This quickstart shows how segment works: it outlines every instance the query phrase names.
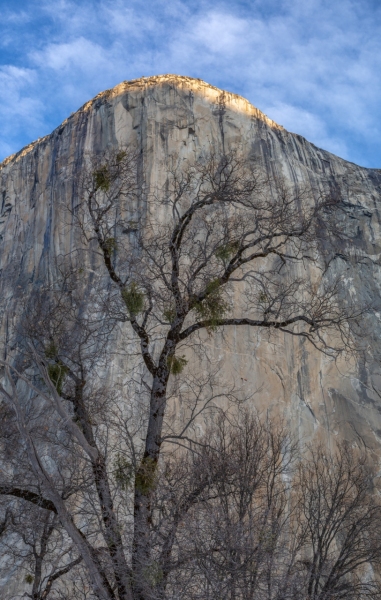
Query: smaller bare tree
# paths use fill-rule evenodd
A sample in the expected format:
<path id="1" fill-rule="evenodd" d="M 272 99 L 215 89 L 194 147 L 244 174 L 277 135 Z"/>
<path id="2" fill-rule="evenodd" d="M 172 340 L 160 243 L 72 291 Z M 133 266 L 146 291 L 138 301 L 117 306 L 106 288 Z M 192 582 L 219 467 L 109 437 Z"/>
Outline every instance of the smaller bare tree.
<path id="1" fill-rule="evenodd" d="M 376 471 L 369 466 L 369 459 L 343 444 L 331 454 L 321 446 L 305 448 L 301 457 L 284 427 L 262 422 L 256 415 L 244 411 L 236 420 L 221 418 L 206 435 L 203 468 L 210 481 L 207 491 L 184 517 L 182 530 L 178 535 L 177 558 L 168 585 L 169 597 L 178 599 L 211 600 L 217 597 L 227 600 L 379 600 L 381 592 L 379 573 L 381 565 L 381 502 L 374 486 Z"/>
<path id="2" fill-rule="evenodd" d="M 291 478 L 293 464 L 296 459 L 296 444 L 292 442 L 286 427 L 282 423 L 264 422 L 252 411 L 243 408 L 234 416 L 221 415 L 207 432 L 203 441 L 206 447 L 203 470 L 209 474 L 210 484 L 207 494 L 193 508 L 185 520 L 179 551 L 179 563 L 183 568 L 183 580 L 187 578 L 189 587 L 184 595 L 179 589 L 173 597 L 180 598 L 211 600 L 216 597 L 228 600 L 274 598 L 290 561 L 291 545 L 285 550 L 286 531 L 289 527 L 290 511 L 288 498 L 291 488 Z"/>
<path id="3" fill-rule="evenodd" d="M 381 588 L 377 580 L 377 572 L 380 567 L 381 553 L 381 507 L 378 494 L 374 486 L 376 473 L 365 455 L 356 456 L 355 452 L 346 444 L 341 444 L 335 453 L 331 454 L 321 446 L 311 449 L 309 457 L 299 463 L 296 483 L 299 496 L 299 514 L 304 530 L 304 558 L 298 564 L 306 596 L 312 600 L 344 599 L 349 600 L 358 600 L 366 598 L 380 598 Z"/>
<path id="4" fill-rule="evenodd" d="M 2 554 L 18 566 L 18 571 L 24 573 L 24 582 L 27 590 L 19 596 L 33 600 L 45 600 L 49 598 L 59 598 L 59 592 L 57 586 L 62 586 L 62 580 L 82 561 L 82 557 L 77 555 L 75 550 L 62 529 L 58 520 L 56 513 L 38 508 L 29 503 L 13 501 L 12 506 L 12 515 L 11 522 L 2 540 Z"/>

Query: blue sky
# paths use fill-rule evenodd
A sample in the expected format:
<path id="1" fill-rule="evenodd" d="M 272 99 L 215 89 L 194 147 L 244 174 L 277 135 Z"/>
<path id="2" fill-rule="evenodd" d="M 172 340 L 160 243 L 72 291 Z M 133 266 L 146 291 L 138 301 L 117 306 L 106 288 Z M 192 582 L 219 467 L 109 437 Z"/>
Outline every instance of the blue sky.
<path id="1" fill-rule="evenodd" d="M 233 0 L 229 2 L 200 0 L 79 0 L 75 2 L 68 0 L 0 0 L 0 160 L 35 139 L 49 133 L 72 112 L 99 92 L 124 80 L 164 73 L 174 73 L 198 77 L 212 84 L 244 96 L 270 117 L 291 131 L 301 134 L 317 145 L 363 166 L 381 168 L 381 0 Z"/>

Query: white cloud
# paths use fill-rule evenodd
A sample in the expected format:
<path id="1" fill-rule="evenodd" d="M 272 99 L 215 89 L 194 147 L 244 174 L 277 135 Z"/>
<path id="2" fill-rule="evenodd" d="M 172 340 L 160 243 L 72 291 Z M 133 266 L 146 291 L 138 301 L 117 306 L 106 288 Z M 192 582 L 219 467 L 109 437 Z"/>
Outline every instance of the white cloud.
<path id="1" fill-rule="evenodd" d="M 272 116 L 270 117 L 290 132 L 297 133 L 303 132 L 303 136 L 309 140 L 313 140 L 316 145 L 344 158 L 348 158 L 348 154 L 347 147 L 344 141 L 329 135 L 327 125 L 321 117 L 303 109 L 301 107 L 293 106 L 278 102 L 271 104 L 265 108 L 265 113 Z"/>
<path id="2" fill-rule="evenodd" d="M 16 12 L 13 11 L 8 8 L 8 9 L 2 11 L 1 17 L 3 24 L 15 24 L 17 25 L 26 23 L 31 20 L 31 15 L 27 11 L 23 10 Z"/>
<path id="3" fill-rule="evenodd" d="M 69 43 L 59 43 L 49 44 L 41 51 L 31 53 L 30 57 L 35 64 L 42 69 L 47 68 L 58 72 L 62 74 L 63 71 L 75 77 L 80 72 L 92 73 L 95 70 L 99 70 L 103 69 L 109 65 L 109 59 L 105 50 L 101 45 L 93 42 L 83 37 L 80 37 Z"/>
<path id="4" fill-rule="evenodd" d="M 153 16 L 146 12 L 138 13 L 131 8 L 122 5 L 123 3 L 116 4 L 106 4 L 103 6 L 103 10 L 105 17 L 105 23 L 107 23 L 107 27 L 113 35 L 118 34 L 125 34 L 127 33 L 135 38 L 141 38 L 149 32 L 153 32 L 158 29 L 159 24 Z"/>
<path id="5" fill-rule="evenodd" d="M 40 136 L 44 125 L 44 112 L 43 105 L 35 93 L 35 87 L 37 79 L 36 74 L 33 70 L 20 68 L 10 65 L 0 67 L 0 121 L 1 125 L 0 148 L 0 160 L 6 156 L 20 149 L 20 144 L 15 143 L 21 138 L 30 141 Z"/>
<path id="6" fill-rule="evenodd" d="M 190 63 L 201 71 L 215 72 L 227 84 L 234 85 L 233 91 L 241 91 L 274 120 L 281 118 L 285 126 L 305 136 L 315 143 L 340 154 L 349 156 L 346 141 L 339 142 L 339 136 L 367 136 L 375 141 L 380 134 L 380 120 L 379 102 L 381 94 L 381 25 L 368 28 L 367 20 L 361 29 L 350 2 L 340 2 L 329 8 L 320 0 L 312 3 L 301 3 L 296 9 L 281 17 L 277 14 L 262 19 L 254 18 L 243 19 L 215 9 L 196 19 L 185 36 L 181 33 L 173 42 L 172 51 L 182 66 Z"/>
<path id="7" fill-rule="evenodd" d="M 22 118 L 28 126 L 32 128 L 41 121 L 42 104 L 34 95 L 28 96 L 28 89 L 34 85 L 36 81 L 36 75 L 33 70 L 20 68 L 9 65 L 0 68 L 0 114 L 2 117 L 3 128 L 7 130 L 15 127 L 15 122 L 10 122 L 11 118 Z"/>
<path id="8" fill-rule="evenodd" d="M 213 11 L 206 15 L 202 18 L 195 22 L 194 30 L 191 33 L 187 41 L 191 41 L 195 48 L 201 43 L 213 56 L 221 53 L 228 54 L 231 59 L 238 54 L 245 52 L 245 46 L 247 38 L 252 32 L 253 23 L 224 12 Z"/>

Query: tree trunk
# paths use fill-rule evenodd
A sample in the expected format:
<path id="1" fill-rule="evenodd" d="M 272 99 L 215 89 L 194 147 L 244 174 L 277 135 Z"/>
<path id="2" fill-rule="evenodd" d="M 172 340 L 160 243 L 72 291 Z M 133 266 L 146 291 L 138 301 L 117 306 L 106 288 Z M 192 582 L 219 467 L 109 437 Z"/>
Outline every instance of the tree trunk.
<path id="1" fill-rule="evenodd" d="M 134 596 L 134 600 L 148 600 L 150 592 L 155 585 L 156 568 L 151 562 L 151 547 L 152 541 L 151 536 L 152 514 L 151 500 L 156 484 L 158 462 L 160 453 L 163 421 L 166 405 L 166 393 L 169 374 L 169 369 L 165 361 L 165 365 L 159 366 L 158 371 L 153 381 L 150 402 L 150 412 L 145 444 L 144 454 L 135 475 L 134 506 L 134 532 L 132 561 Z"/>

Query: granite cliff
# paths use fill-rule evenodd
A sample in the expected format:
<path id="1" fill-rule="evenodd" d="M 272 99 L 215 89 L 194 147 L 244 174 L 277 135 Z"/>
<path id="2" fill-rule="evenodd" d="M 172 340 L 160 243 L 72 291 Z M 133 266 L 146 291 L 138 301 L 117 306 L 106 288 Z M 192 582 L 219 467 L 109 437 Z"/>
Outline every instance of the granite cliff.
<path id="1" fill-rule="evenodd" d="M 77 246 L 77 232 L 68 228 L 62 206 L 76 196 L 75 183 L 81 170 L 84 154 L 119 145 L 137 145 L 144 156 L 148 185 L 153 186 L 163 181 L 165 164 L 170 156 L 179 159 L 196 158 L 202 148 L 210 146 L 220 150 L 237 144 L 256 155 L 269 172 L 281 174 L 291 182 L 310 183 L 317 187 L 330 185 L 339 190 L 346 204 L 346 226 L 351 239 L 345 253 L 357 258 L 353 264 L 336 255 L 335 270 L 344 274 L 348 294 L 366 302 L 371 300 L 376 309 L 368 318 L 371 322 L 367 352 L 355 361 L 335 363 L 301 340 L 279 335 L 269 343 L 261 338 L 261 333 L 242 329 L 229 333 L 229 344 L 225 346 L 217 335 L 211 343 L 210 350 L 216 357 L 227 360 L 234 373 L 249 387 L 262 390 L 256 399 L 262 411 L 279 407 L 294 430 L 307 440 L 323 430 L 330 438 L 337 436 L 368 447 L 379 456 L 381 448 L 381 401 L 377 393 L 381 386 L 380 368 L 381 262 L 381 170 L 362 168 L 318 148 L 300 136 L 286 131 L 241 97 L 218 89 L 198 79 L 172 75 L 164 75 L 125 82 L 98 95 L 73 114 L 49 135 L 31 144 L 3 161 L 0 167 L 0 205 L 1 335 L 6 338 L 14 325 L 14 305 L 18 295 L 32 286 L 54 278 L 54 257 L 72 252 Z M 165 213 L 153 217 L 165 221 Z"/>

